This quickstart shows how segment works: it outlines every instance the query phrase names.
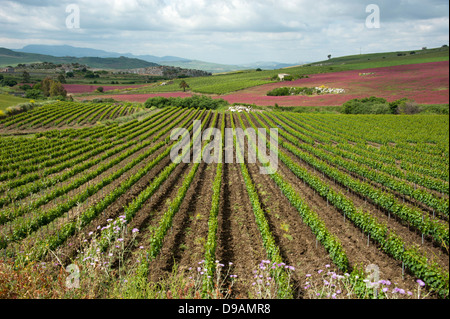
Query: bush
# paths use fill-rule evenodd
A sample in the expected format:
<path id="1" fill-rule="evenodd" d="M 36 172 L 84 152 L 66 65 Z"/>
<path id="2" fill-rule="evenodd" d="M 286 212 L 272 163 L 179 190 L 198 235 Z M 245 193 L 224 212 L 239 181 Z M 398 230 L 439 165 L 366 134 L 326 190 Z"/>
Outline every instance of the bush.
<path id="1" fill-rule="evenodd" d="M 156 97 L 148 99 L 145 103 L 145 107 L 148 108 L 156 107 L 157 108 L 162 108 L 170 106 L 176 107 L 187 108 L 196 108 L 212 110 L 218 109 L 220 107 L 228 105 L 228 102 L 222 99 L 213 99 L 209 97 L 205 96 L 201 96 L 195 95 L 195 96 L 184 98 L 177 97 L 177 98 L 172 97 L 170 98 L 160 97 Z"/>
<path id="2" fill-rule="evenodd" d="M 290 93 L 290 88 L 286 87 L 280 87 L 282 88 L 277 88 L 267 93 L 268 96 L 288 96 L 292 93 Z"/>
<path id="3" fill-rule="evenodd" d="M 419 105 L 415 102 L 411 101 L 407 101 L 407 102 L 401 104 L 398 109 L 399 114 L 406 114 L 410 115 L 417 114 L 421 112 L 421 109 Z"/>
<path id="4" fill-rule="evenodd" d="M 18 82 L 16 80 L 12 79 L 4 78 L 1 82 L 2 86 L 7 86 L 12 87 L 18 84 Z"/>
<path id="5" fill-rule="evenodd" d="M 43 98 L 43 95 L 41 90 L 37 89 L 31 89 L 26 91 L 25 97 L 29 99 L 34 99 L 34 100 L 38 99 Z"/>
<path id="6" fill-rule="evenodd" d="M 391 114 L 391 109 L 389 104 L 388 104 L 386 99 L 374 97 L 373 96 L 369 98 L 357 99 L 351 100 L 343 104 L 343 113 L 346 114 Z"/>

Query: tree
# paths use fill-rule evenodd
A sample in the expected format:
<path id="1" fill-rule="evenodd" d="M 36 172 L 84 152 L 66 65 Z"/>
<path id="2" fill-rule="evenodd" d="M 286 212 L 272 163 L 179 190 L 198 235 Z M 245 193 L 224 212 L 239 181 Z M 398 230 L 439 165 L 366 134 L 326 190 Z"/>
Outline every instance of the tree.
<path id="1" fill-rule="evenodd" d="M 42 80 L 40 89 L 43 93 L 44 96 L 49 97 L 50 95 L 50 88 L 53 81 L 51 78 L 48 77 L 43 80 Z"/>
<path id="2" fill-rule="evenodd" d="M 331 59 L 332 55 L 330 55 L 332 54 L 328 55 L 328 59 Z"/>
<path id="3" fill-rule="evenodd" d="M 50 90 L 49 92 L 51 97 L 54 97 L 61 96 L 65 98 L 67 95 L 67 91 L 66 91 L 61 83 L 53 81 L 53 82 L 51 85 Z"/>
<path id="4" fill-rule="evenodd" d="M 58 81 L 61 83 L 66 83 L 66 79 L 64 75 L 62 74 L 61 73 L 58 77 Z"/>
<path id="5" fill-rule="evenodd" d="M 186 81 L 183 80 L 180 84 L 180 89 L 181 87 L 184 91 L 185 92 L 186 92 L 186 88 L 190 88 L 188 84 L 187 85 Z"/>
<path id="6" fill-rule="evenodd" d="M 30 89 L 32 90 L 27 90 L 25 96 L 27 99 L 31 99 L 36 100 L 42 97 L 42 93 L 41 90 L 35 89 Z"/>
<path id="7" fill-rule="evenodd" d="M 29 83 L 31 82 L 31 78 L 30 74 L 26 71 L 24 71 L 22 75 L 22 82 L 25 83 Z"/>

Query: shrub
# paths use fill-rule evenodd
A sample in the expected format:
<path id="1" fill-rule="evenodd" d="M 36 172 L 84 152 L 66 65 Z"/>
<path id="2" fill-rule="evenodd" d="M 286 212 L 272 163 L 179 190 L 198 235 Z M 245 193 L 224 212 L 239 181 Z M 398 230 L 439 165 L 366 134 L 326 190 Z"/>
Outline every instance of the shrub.
<path id="1" fill-rule="evenodd" d="M 386 99 L 374 97 L 359 99 L 353 99 L 343 104 L 343 113 L 346 114 L 388 114 L 392 112 Z"/>
<path id="2" fill-rule="evenodd" d="M 290 95 L 290 88 L 286 87 L 280 87 L 282 88 L 277 88 L 267 93 L 268 96 L 286 96 Z"/>
<path id="3" fill-rule="evenodd" d="M 31 89 L 26 91 L 25 97 L 29 99 L 34 99 L 34 100 L 38 99 L 43 98 L 43 95 L 41 90 L 35 89 Z"/>
<path id="4" fill-rule="evenodd" d="M 399 112 L 399 114 L 406 114 L 410 115 L 417 114 L 421 112 L 421 110 L 420 105 L 413 101 L 408 101 L 404 103 L 403 103 L 400 105 L 398 110 Z"/>
<path id="5" fill-rule="evenodd" d="M 196 95 L 191 97 L 186 98 L 174 97 L 169 98 L 161 97 L 156 97 L 148 99 L 145 103 L 145 107 L 149 108 L 153 107 L 162 108 L 170 106 L 176 107 L 187 108 L 195 108 L 213 110 L 217 109 L 220 107 L 228 105 L 228 102 L 222 99 L 213 99 L 209 97 L 205 96 L 200 96 Z"/>

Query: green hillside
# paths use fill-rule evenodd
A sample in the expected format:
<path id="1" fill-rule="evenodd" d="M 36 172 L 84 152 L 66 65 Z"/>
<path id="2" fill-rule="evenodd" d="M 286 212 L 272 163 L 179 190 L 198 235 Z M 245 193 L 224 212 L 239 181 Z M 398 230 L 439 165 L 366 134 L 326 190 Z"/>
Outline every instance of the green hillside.
<path id="1" fill-rule="evenodd" d="M 256 86 L 274 82 L 272 78 L 280 73 L 286 73 L 297 76 L 336 72 L 342 71 L 394 66 L 399 65 L 445 61 L 449 61 L 449 47 L 444 48 L 440 48 L 416 51 L 413 55 L 412 51 L 402 52 L 393 52 L 341 57 L 311 64 L 284 69 L 265 71 L 248 70 L 235 72 L 224 74 L 218 74 L 208 77 L 190 78 L 186 80 L 190 86 L 193 92 L 207 94 L 225 94 Z M 175 80 L 172 85 L 160 86 L 155 85 L 130 91 L 130 93 L 154 93 L 179 91 L 183 90 L 179 86 L 181 80 Z"/>
<path id="2" fill-rule="evenodd" d="M 18 52 L 0 47 L 0 67 L 12 66 L 16 66 L 19 64 L 24 64 L 45 62 L 49 62 L 57 64 L 63 64 L 78 63 L 83 65 L 87 65 L 92 68 L 105 69 L 126 69 L 143 68 L 155 66 L 159 66 L 157 64 L 137 59 L 123 57 L 115 58 L 106 58 L 88 57 L 84 58 L 66 57 L 57 57 L 46 55 L 27 53 Z"/>
<path id="3" fill-rule="evenodd" d="M 439 48 L 404 51 L 391 52 L 368 54 L 339 57 L 324 61 L 322 61 L 311 64 L 312 66 L 319 65 L 331 65 L 340 66 L 345 65 L 347 69 L 370 68 L 412 64 L 435 62 L 449 60 L 449 46 Z"/>

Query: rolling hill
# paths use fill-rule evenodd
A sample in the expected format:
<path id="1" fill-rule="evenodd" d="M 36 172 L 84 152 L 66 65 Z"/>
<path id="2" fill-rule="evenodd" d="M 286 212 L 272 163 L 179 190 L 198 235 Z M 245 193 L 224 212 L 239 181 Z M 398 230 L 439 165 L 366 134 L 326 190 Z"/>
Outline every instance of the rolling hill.
<path id="1" fill-rule="evenodd" d="M 200 70 L 212 73 L 220 73 L 259 68 L 267 70 L 279 69 L 279 68 L 291 66 L 290 64 L 285 64 L 277 62 L 259 62 L 241 65 L 234 65 L 222 64 L 197 60 L 188 59 L 176 56 L 166 56 L 160 57 L 152 55 L 136 55 L 129 53 L 123 53 L 111 52 L 87 48 L 82 48 L 65 45 L 29 45 L 21 49 L 13 50 L 17 52 L 40 54 L 58 57 L 64 57 L 71 56 L 79 58 L 88 57 L 111 58 L 118 58 L 122 56 L 133 59 L 137 59 L 161 65 L 177 67 L 185 69 L 193 69 Z"/>
<path id="2" fill-rule="evenodd" d="M 70 57 L 72 56 L 59 57 L 41 54 L 20 52 L 15 51 L 4 48 L 0 48 L 0 66 L 15 66 L 18 64 L 23 64 L 45 62 L 49 62 L 57 64 L 63 64 L 78 63 L 83 65 L 87 65 L 92 68 L 105 69 L 129 69 L 144 68 L 156 66 L 160 66 L 158 64 L 134 58 L 129 58 L 124 56 L 113 58 L 91 57 Z"/>

